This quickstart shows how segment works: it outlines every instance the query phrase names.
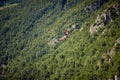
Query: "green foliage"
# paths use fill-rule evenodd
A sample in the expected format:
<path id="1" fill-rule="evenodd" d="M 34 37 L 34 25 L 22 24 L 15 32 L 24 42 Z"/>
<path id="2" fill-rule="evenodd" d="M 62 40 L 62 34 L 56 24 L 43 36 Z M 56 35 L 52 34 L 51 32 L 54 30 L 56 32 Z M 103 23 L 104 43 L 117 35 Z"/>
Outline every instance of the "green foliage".
<path id="1" fill-rule="evenodd" d="M 19 1 L 17 6 L 8 7 L 0 10 L 0 79 L 11 80 L 105 80 L 115 75 L 118 70 L 119 74 L 120 62 L 120 48 L 118 44 L 115 48 L 116 52 L 112 59 L 111 63 L 106 62 L 102 61 L 99 69 L 97 65 L 100 60 L 102 60 L 102 55 L 112 48 L 116 42 L 116 41 L 120 36 L 120 26 L 119 20 L 120 22 L 120 17 L 118 16 L 111 22 L 103 28 L 97 32 L 91 35 L 89 31 L 90 27 L 93 23 L 97 16 L 102 11 L 107 7 L 107 3 L 101 6 L 101 8 L 97 10 L 90 13 L 82 14 L 81 10 L 83 10 L 86 6 L 90 5 L 96 1 L 94 0 L 67 0 L 63 5 L 61 0 L 23 0 Z M 53 38 L 58 39 L 64 35 L 65 29 L 69 28 L 75 23 L 77 24 L 82 28 L 73 30 L 68 38 L 64 41 L 59 42 L 55 45 L 47 45 Z M 103 32 L 105 29 L 109 31 L 103 34 Z M 7 66 L 6 68 L 2 67 L 3 64 Z M 110 4 L 112 1 L 107 2 Z"/>

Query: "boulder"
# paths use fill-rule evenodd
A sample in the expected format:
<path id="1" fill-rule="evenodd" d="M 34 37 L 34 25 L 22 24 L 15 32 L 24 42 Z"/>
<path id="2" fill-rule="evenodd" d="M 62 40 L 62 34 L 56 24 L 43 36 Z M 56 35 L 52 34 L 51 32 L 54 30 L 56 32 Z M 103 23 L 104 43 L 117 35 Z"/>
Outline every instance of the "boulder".
<path id="1" fill-rule="evenodd" d="M 118 43 L 116 44 L 120 44 L 120 37 L 119 37 L 116 42 Z"/>
<path id="2" fill-rule="evenodd" d="M 78 24 L 74 24 L 71 26 L 71 30 L 76 29 L 80 29 L 80 26 Z"/>
<path id="3" fill-rule="evenodd" d="M 112 6 L 115 10 L 117 15 L 119 15 L 120 9 L 119 8 L 119 4 L 117 3 Z"/>
<path id="4" fill-rule="evenodd" d="M 65 41 L 67 37 L 67 35 L 62 36 L 60 39 L 59 37 L 59 41 Z"/>
<path id="5" fill-rule="evenodd" d="M 114 76 L 114 80 L 120 80 L 120 76 L 116 75 Z"/>
<path id="6" fill-rule="evenodd" d="M 3 68 L 4 68 L 8 67 L 4 64 L 1 64 L 2 69 Z"/>

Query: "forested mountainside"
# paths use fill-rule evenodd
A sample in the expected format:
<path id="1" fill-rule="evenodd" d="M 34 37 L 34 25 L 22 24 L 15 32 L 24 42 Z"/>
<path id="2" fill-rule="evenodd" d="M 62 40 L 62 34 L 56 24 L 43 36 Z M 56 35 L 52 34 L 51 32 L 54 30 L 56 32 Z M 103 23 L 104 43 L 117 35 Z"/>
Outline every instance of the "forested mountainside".
<path id="1" fill-rule="evenodd" d="M 120 80 L 120 0 L 1 0 L 0 3 L 0 80 Z"/>

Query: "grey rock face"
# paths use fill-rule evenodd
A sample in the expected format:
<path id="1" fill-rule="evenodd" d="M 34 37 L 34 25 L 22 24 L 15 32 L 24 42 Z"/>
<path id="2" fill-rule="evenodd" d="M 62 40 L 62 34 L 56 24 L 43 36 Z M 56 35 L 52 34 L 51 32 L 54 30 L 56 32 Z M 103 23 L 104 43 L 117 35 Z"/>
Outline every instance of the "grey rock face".
<path id="1" fill-rule="evenodd" d="M 113 21 L 115 18 L 115 17 L 119 15 L 120 10 L 118 4 L 116 4 L 112 5 L 111 7 L 109 7 L 102 12 L 102 13 L 98 15 L 93 25 L 91 25 L 90 29 L 90 33 L 93 34 L 93 33 L 98 31 L 98 29 L 103 27 L 108 24 L 108 23 Z"/>

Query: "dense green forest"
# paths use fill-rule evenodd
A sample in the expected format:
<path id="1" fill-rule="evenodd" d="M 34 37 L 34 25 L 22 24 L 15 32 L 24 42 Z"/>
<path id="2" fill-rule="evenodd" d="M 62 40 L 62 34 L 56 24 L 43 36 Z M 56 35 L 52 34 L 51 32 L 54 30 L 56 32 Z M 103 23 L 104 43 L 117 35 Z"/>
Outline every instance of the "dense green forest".
<path id="1" fill-rule="evenodd" d="M 0 80 L 120 80 L 120 0 L 1 0 L 0 3 Z"/>

